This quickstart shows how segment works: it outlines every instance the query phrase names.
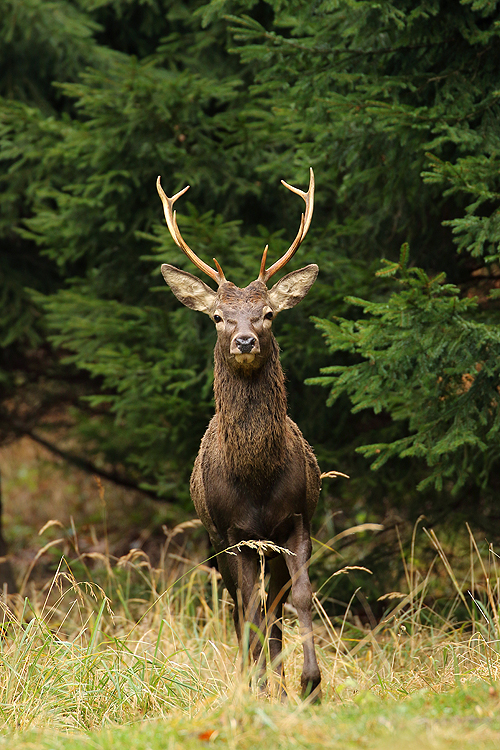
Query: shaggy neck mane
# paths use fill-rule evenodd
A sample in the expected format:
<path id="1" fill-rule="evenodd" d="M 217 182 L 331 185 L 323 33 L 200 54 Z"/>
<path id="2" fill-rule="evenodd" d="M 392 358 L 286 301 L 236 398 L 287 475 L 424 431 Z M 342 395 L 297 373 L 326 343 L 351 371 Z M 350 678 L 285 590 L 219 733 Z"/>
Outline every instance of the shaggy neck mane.
<path id="1" fill-rule="evenodd" d="M 235 475 L 243 479 L 252 477 L 252 481 L 266 480 L 284 465 L 286 458 L 286 448 L 285 439 L 287 406 L 284 376 L 279 359 L 279 347 L 273 336 L 269 356 L 261 369 L 245 374 L 237 368 L 228 367 L 224 361 L 219 345 L 215 346 L 214 390 L 218 427 L 219 447 L 227 465 Z"/>

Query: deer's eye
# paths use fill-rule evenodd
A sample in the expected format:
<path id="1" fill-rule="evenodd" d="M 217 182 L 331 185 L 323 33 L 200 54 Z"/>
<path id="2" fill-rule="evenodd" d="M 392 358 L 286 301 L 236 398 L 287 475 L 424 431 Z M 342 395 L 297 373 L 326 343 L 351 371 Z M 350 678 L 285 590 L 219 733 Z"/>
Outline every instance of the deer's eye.
<path id="1" fill-rule="evenodd" d="M 214 321 L 216 324 L 223 321 L 221 316 L 216 314 L 215 316 L 214 314 Z"/>
<path id="2" fill-rule="evenodd" d="M 271 310 L 264 315 L 264 319 L 271 320 L 273 319 L 273 313 Z"/>

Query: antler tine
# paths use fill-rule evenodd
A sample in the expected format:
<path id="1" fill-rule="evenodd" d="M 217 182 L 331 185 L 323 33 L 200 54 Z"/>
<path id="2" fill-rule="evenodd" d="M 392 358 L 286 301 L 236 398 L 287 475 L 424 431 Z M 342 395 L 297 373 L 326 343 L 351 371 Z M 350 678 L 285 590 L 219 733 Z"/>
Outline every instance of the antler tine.
<path id="1" fill-rule="evenodd" d="M 167 226 L 173 239 L 178 246 L 194 264 L 198 268 L 212 278 L 219 286 L 225 281 L 225 277 L 219 264 L 216 262 L 218 270 L 214 270 L 194 253 L 183 239 L 178 228 L 176 217 L 176 211 L 172 209 L 175 201 L 185 193 L 189 189 L 189 185 L 170 198 L 165 193 L 161 185 L 161 177 L 158 176 L 156 184 L 157 190 L 163 205 L 164 213 Z"/>
<path id="2" fill-rule="evenodd" d="M 268 250 L 269 245 L 266 245 L 262 255 L 261 264 L 260 268 L 259 279 L 263 280 L 265 275 L 265 266 L 267 258 Z"/>
<path id="3" fill-rule="evenodd" d="M 286 265 L 293 256 L 307 234 L 312 218 L 314 203 L 314 195 L 315 183 L 313 169 L 310 167 L 310 178 L 309 187 L 307 193 L 281 180 L 282 184 L 291 191 L 302 197 L 305 203 L 305 212 L 301 217 L 300 227 L 294 241 L 286 252 L 282 257 L 266 270 L 264 270 L 265 260 L 261 267 L 261 271 L 258 278 L 265 283 L 279 270 Z"/>

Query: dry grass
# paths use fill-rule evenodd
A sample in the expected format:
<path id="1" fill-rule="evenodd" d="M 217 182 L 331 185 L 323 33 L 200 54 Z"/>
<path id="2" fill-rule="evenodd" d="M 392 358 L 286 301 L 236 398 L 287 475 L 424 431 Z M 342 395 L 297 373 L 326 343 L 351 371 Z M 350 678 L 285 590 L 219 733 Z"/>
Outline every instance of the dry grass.
<path id="1" fill-rule="evenodd" d="M 332 622 L 317 597 L 317 642 L 324 687 L 322 705 L 311 707 L 301 702 L 297 693 L 302 658 L 298 627 L 292 616 L 285 623 L 285 656 L 289 700 L 285 706 L 270 696 L 251 695 L 247 688 L 251 673 L 242 677 L 236 668 L 237 652 L 231 621 L 231 607 L 215 570 L 199 563 L 176 580 L 167 578 L 164 569 L 154 568 L 143 553 L 135 551 L 111 566 L 103 555 L 85 582 L 75 580 L 72 569 L 79 558 L 70 563 L 63 559 L 50 584 L 29 598 L 15 597 L 1 605 L 0 678 L 0 727 L 19 747 L 110 748 L 124 745 L 137 748 L 196 747 L 215 742 L 236 748 L 253 748 L 257 738 L 276 747 L 432 747 L 497 747 L 500 740 L 499 709 L 500 658 L 493 606 L 499 603 L 493 598 L 483 601 L 481 619 L 459 623 L 438 618 L 425 604 L 425 578 L 401 599 L 375 630 L 359 633 L 348 619 Z M 492 574 L 495 555 L 478 564 Z M 129 595 L 135 587 L 141 594 Z"/>
<path id="2" fill-rule="evenodd" d="M 88 554 L 61 559 L 57 570 L 47 585 L 3 602 L 0 657 L 4 668 L 0 688 L 0 709 L 5 729 L 54 726 L 60 729 L 88 729 L 108 723 L 170 716 L 172 711 L 192 716 L 214 702 L 219 703 L 245 693 L 250 674 L 242 678 L 236 667 L 237 651 L 231 621 L 231 604 L 221 586 L 219 573 L 202 563 L 185 564 L 183 575 L 166 564 L 154 568 L 143 551 L 135 550 L 115 562 L 103 554 L 94 553 L 88 567 Z M 352 703 L 360 694 L 399 700 L 426 690 L 439 695 L 473 682 L 493 686 L 500 681 L 500 660 L 497 621 L 499 602 L 495 552 L 481 560 L 471 535 L 471 570 L 479 566 L 488 582 L 482 601 L 465 601 L 471 616 L 463 623 L 437 615 L 426 603 L 426 585 L 430 578 L 412 570 L 409 579 L 414 585 L 408 593 L 392 592 L 392 608 L 375 629 L 361 631 L 350 621 L 348 609 L 341 620 L 330 620 L 320 596 L 315 596 L 316 636 L 323 679 L 323 701 L 334 706 Z M 302 658 L 298 627 L 291 610 L 285 624 L 285 660 L 290 704 L 301 705 L 297 692 Z M 450 567 L 439 541 L 434 537 L 439 557 L 457 589 L 456 605 L 464 605 L 462 588 Z M 163 561 L 167 560 L 169 539 L 165 539 Z"/>
<path id="3" fill-rule="evenodd" d="M 69 509 L 63 498 L 78 486 L 74 475 L 55 475 L 50 461 L 35 478 L 25 445 L 21 453 L 28 474 L 22 475 L 23 464 L 2 458 L 8 524 L 25 512 L 43 532 L 20 535 L 29 544 L 30 556 L 17 559 L 22 593 L 0 602 L 0 728 L 18 747 L 145 747 L 195 747 L 214 742 L 237 748 L 255 747 L 256 735 L 277 747 L 412 747 L 411 731 L 419 737 L 414 747 L 497 747 L 500 740 L 498 685 L 500 681 L 500 581 L 495 550 L 480 548 L 468 529 L 468 557 L 458 569 L 447 546 L 431 531 L 416 529 L 411 550 L 405 562 L 405 579 L 400 591 L 386 592 L 387 615 L 373 628 L 363 628 L 351 612 L 355 591 L 341 618 L 332 618 L 320 587 L 315 598 L 317 650 L 323 677 L 322 706 L 308 707 L 297 696 L 303 652 L 292 608 L 287 611 L 284 632 L 288 703 L 281 706 L 271 695 L 260 699 L 247 690 L 252 674 L 241 675 L 237 668 L 237 649 L 231 621 L 231 606 L 217 572 L 196 555 L 198 524 L 184 523 L 164 534 L 151 557 L 138 546 L 119 556 L 119 544 L 106 534 L 111 513 L 127 512 L 127 500 L 87 479 L 82 480 L 82 510 Z M 417 559 L 416 550 L 423 539 L 433 546 L 435 557 L 426 568 Z M 447 579 L 448 609 L 434 610 L 436 580 L 441 587 Z M 334 549 L 339 537 L 314 549 L 318 558 Z M 156 506 L 151 509 L 150 528 L 157 522 Z M 89 507 L 95 520 L 88 523 Z"/>

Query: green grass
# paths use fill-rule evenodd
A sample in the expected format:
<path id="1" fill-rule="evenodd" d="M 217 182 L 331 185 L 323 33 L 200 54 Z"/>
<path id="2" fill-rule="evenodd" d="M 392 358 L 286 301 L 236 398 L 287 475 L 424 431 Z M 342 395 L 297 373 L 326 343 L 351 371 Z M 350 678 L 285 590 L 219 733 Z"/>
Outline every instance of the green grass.
<path id="1" fill-rule="evenodd" d="M 352 611 L 358 585 L 370 576 L 363 567 L 347 566 L 339 571 L 339 541 L 348 534 L 363 546 L 370 531 L 368 523 L 343 531 L 326 544 L 315 542 L 312 571 L 324 570 L 315 599 L 315 635 L 324 684 L 321 705 L 303 704 L 298 694 L 303 655 L 293 610 L 288 610 L 284 631 L 288 702 L 282 705 L 273 696 L 252 694 L 247 687 L 252 674 L 239 675 L 236 640 L 232 624 L 232 606 L 215 571 L 194 559 L 205 550 L 198 529 L 189 522 L 169 530 L 166 537 L 151 536 L 150 557 L 137 548 L 120 558 L 126 522 L 139 501 L 96 488 L 84 478 L 78 504 L 67 502 L 75 476 L 55 478 L 52 463 L 38 469 L 37 481 L 48 497 L 25 491 L 25 477 L 16 477 L 14 467 L 28 465 L 25 447 L 19 462 L 7 461 L 8 519 L 18 519 L 17 563 L 21 595 L 0 600 L 0 749 L 8 748 L 164 750 L 170 748 L 313 748 L 409 749 L 500 748 L 500 579 L 495 551 L 484 544 L 479 547 L 468 529 L 457 544 L 424 530 L 415 531 L 409 554 L 403 556 L 404 580 L 382 599 L 387 613 L 369 630 Z M 340 574 L 348 584 L 343 589 L 352 592 L 340 618 L 330 616 Z M 137 522 L 137 528 L 153 530 L 159 522 L 153 505 Z M 49 501 L 56 486 L 59 504 Z M 349 559 L 356 559 L 351 545 Z"/>
<path id="2" fill-rule="evenodd" d="M 434 538 L 436 561 L 457 591 L 446 618 L 434 612 L 426 601 L 430 577 L 419 574 L 407 563 L 409 591 L 389 600 L 393 607 L 374 630 L 360 629 L 348 613 L 339 621 L 329 620 L 320 597 L 316 598 L 316 637 L 323 678 L 323 700 L 318 706 L 301 702 L 298 693 L 302 656 L 297 624 L 291 612 L 285 624 L 285 660 L 289 698 L 284 705 L 271 696 L 251 693 L 247 687 L 252 674 L 239 674 L 236 644 L 231 622 L 231 605 L 215 571 L 202 564 L 188 568 L 180 578 L 168 577 L 168 567 L 153 568 L 144 554 L 135 550 L 112 567 L 105 555 L 93 556 L 93 570 L 85 557 L 70 564 L 63 559 L 53 579 L 44 586 L 0 604 L 0 748 L 132 748 L 139 750 L 217 746 L 231 748 L 415 748 L 497 748 L 500 744 L 500 654 L 498 634 L 498 584 L 495 553 L 482 560 L 472 542 L 470 566 L 474 583 L 458 580 L 438 539 Z M 71 568 L 86 572 L 87 582 L 76 581 Z M 471 585 L 476 601 L 464 599 L 463 589 Z M 455 615 L 461 607 L 467 616 L 460 622 Z"/>
<path id="3" fill-rule="evenodd" d="M 18 733 L 9 733 L 0 738 L 0 747 L 45 748 L 52 750 L 81 750 L 89 748 L 133 748 L 137 750 L 166 750 L 170 748 L 196 748 L 212 746 L 247 749 L 271 747 L 276 748 L 382 748 L 479 748 L 498 748 L 500 737 L 499 699 L 496 690 L 478 684 L 455 689 L 444 695 L 421 691 L 403 699 L 377 696 L 370 692 L 360 694 L 347 704 L 326 702 L 318 706 L 280 705 L 250 696 L 241 690 L 235 694 L 206 700 L 192 711 L 174 712 L 164 719 L 148 719 L 123 726 L 108 726 L 98 731 L 94 730 L 69 734 L 47 729 Z"/>

